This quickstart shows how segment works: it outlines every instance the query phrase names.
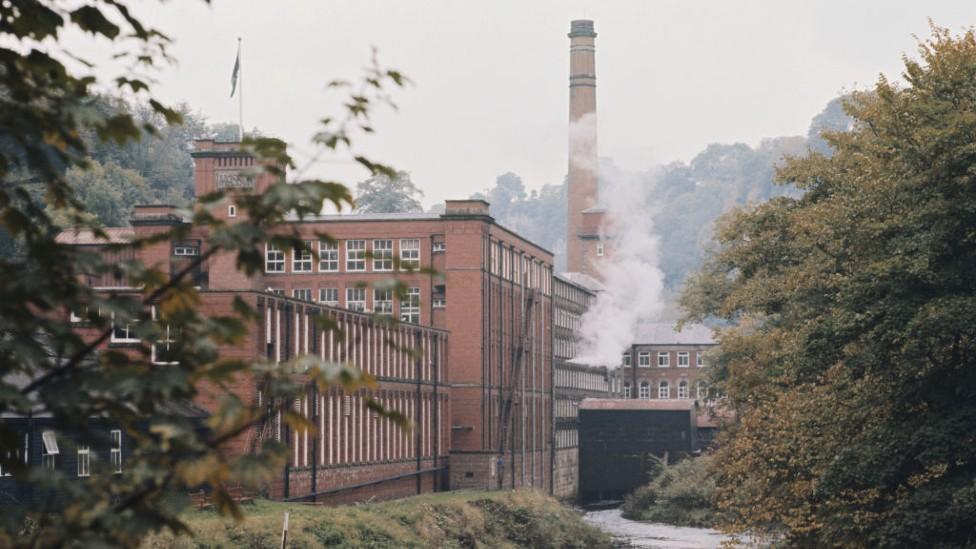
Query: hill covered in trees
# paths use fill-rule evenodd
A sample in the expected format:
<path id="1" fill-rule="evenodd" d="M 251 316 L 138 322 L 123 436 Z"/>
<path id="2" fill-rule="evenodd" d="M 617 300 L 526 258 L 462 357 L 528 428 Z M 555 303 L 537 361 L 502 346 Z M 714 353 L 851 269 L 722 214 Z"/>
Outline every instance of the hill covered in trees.
<path id="1" fill-rule="evenodd" d="M 776 137 L 764 140 L 756 147 L 743 144 L 711 144 L 687 163 L 677 162 L 638 174 L 632 174 L 645 182 L 646 195 L 634 198 L 643 201 L 661 240 L 660 266 L 670 289 L 679 289 L 688 274 L 698 268 L 710 243 L 714 220 L 734 206 L 765 201 L 777 196 L 797 194 L 793 186 L 774 184 L 774 170 L 785 156 L 804 156 L 808 150 L 825 151 L 828 147 L 819 134 L 824 129 L 847 131 L 851 122 L 842 109 L 842 99 L 833 99 L 813 120 L 807 136 Z M 566 184 L 546 184 L 539 190 L 527 191 L 521 177 L 511 172 L 498 177 L 494 187 L 473 196 L 490 201 L 492 215 L 502 224 L 557 253 L 557 268 L 563 268 L 562 255 L 565 249 L 566 213 Z M 621 173 L 609 160 L 604 158 L 601 162 L 601 178 L 611 178 Z"/>

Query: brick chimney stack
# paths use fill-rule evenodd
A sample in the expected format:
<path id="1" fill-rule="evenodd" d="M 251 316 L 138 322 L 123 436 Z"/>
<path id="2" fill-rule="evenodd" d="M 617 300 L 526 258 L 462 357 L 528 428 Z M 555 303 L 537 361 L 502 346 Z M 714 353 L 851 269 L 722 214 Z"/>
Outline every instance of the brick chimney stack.
<path id="1" fill-rule="evenodd" d="M 593 263 L 603 254 L 603 246 L 600 240 L 599 227 L 603 211 L 595 211 L 598 207 L 598 173 L 596 101 L 595 40 L 597 35 L 592 20 L 573 20 L 569 34 L 570 42 L 569 164 L 568 171 L 567 264 L 567 271 L 584 273 L 596 277 Z"/>

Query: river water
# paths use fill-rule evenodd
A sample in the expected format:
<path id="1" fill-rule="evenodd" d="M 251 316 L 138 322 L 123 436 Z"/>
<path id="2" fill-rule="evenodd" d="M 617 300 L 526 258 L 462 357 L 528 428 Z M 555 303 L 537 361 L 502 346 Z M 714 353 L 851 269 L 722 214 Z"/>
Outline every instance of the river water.
<path id="1" fill-rule="evenodd" d="M 634 547 L 647 548 L 692 549 L 702 549 L 719 548 L 728 537 L 714 530 L 702 528 L 679 527 L 664 524 L 639 522 L 623 518 L 619 509 L 589 511 L 584 514 L 584 520 L 612 535 L 615 539 L 629 544 Z"/>

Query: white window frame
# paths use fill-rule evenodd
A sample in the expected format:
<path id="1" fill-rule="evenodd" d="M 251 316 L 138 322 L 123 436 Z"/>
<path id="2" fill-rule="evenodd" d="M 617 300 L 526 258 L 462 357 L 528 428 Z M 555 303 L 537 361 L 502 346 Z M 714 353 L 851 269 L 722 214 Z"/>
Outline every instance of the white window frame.
<path id="1" fill-rule="evenodd" d="M 678 382 L 677 399 L 690 399 L 690 394 L 689 385 L 687 380 L 682 380 Z"/>
<path id="2" fill-rule="evenodd" d="M 292 251 L 292 272 L 297 273 L 309 273 L 313 272 L 313 264 L 312 241 L 306 241 L 301 248 L 294 248 Z"/>
<path id="3" fill-rule="evenodd" d="M 319 241 L 319 272 L 339 272 L 339 247 L 337 242 Z"/>
<path id="4" fill-rule="evenodd" d="M 346 264 L 346 272 L 362 272 L 366 271 L 366 261 L 365 259 L 366 245 L 366 240 L 345 240 Z"/>
<path id="5" fill-rule="evenodd" d="M 602 242 L 598 242 L 596 246 L 596 254 L 599 258 L 604 256 L 604 245 Z"/>
<path id="6" fill-rule="evenodd" d="M 650 367 L 650 351 L 642 351 L 638 353 L 638 363 L 639 367 Z"/>
<path id="7" fill-rule="evenodd" d="M 677 367 L 682 368 L 688 368 L 690 365 L 690 359 L 689 352 L 685 351 L 678 351 L 677 354 Z"/>
<path id="8" fill-rule="evenodd" d="M 335 307 L 339 305 L 339 295 L 338 288 L 332 287 L 324 287 L 319 289 L 319 302 L 327 306 L 331 306 Z M 328 292 L 333 294 L 334 299 L 328 299 Z"/>
<path id="9" fill-rule="evenodd" d="M 703 381 L 699 380 L 696 384 L 696 398 L 700 400 L 705 399 L 708 393 L 707 388 L 707 384 Z"/>
<path id="10" fill-rule="evenodd" d="M 629 352 L 623 354 L 623 365 L 627 367 L 631 366 L 631 356 Z"/>
<path id="11" fill-rule="evenodd" d="M 54 470 L 56 467 L 56 456 L 60 454 L 58 446 L 56 435 L 53 431 L 48 430 L 42 432 L 42 467 L 49 470 Z"/>
<path id="12" fill-rule="evenodd" d="M 292 288 L 292 297 L 304 301 L 313 301 L 313 296 L 311 288 Z"/>
<path id="13" fill-rule="evenodd" d="M 90 447 L 86 445 L 79 445 L 77 449 L 77 477 L 82 478 L 91 476 L 91 462 L 90 464 L 91 454 Z"/>
<path id="14" fill-rule="evenodd" d="M 199 249 L 195 247 L 191 246 L 175 246 L 173 250 L 173 256 L 185 256 L 190 257 L 199 255 Z"/>
<path id="15" fill-rule="evenodd" d="M 625 382 L 623 386 L 623 392 L 624 398 L 628 399 L 631 398 L 631 387 L 629 382 Z"/>
<path id="16" fill-rule="evenodd" d="M 159 365 L 174 365 L 179 363 L 176 361 L 159 361 L 157 354 L 157 345 L 165 345 L 167 348 L 175 342 L 171 333 L 171 329 L 168 323 L 167 323 L 162 331 L 160 339 L 153 343 L 150 348 L 151 352 L 151 363 Z M 159 321 L 158 310 L 154 304 L 151 308 L 151 317 L 154 323 Z"/>
<path id="17" fill-rule="evenodd" d="M 434 242 L 432 245 L 432 253 L 439 253 L 446 252 L 446 242 Z"/>
<path id="18" fill-rule="evenodd" d="M 401 322 L 411 323 L 416 324 L 420 323 L 420 287 L 412 287 L 407 289 L 405 299 L 400 301 L 400 318 Z"/>
<path id="19" fill-rule="evenodd" d="M 665 351 L 657 352 L 658 360 L 658 367 L 665 368 L 670 367 L 670 352 Z"/>
<path id="20" fill-rule="evenodd" d="M 265 273 L 285 273 L 285 253 L 275 246 L 266 243 L 265 248 Z"/>
<path id="21" fill-rule="evenodd" d="M 670 399 L 670 383 L 666 380 L 661 380 L 658 385 L 658 399 Z"/>
<path id="22" fill-rule="evenodd" d="M 374 239 L 372 242 L 372 259 L 374 272 L 389 272 L 393 271 L 393 239 Z"/>
<path id="23" fill-rule="evenodd" d="M 111 313 L 112 325 L 112 330 L 110 338 L 110 341 L 114 343 L 137 343 L 141 340 L 132 336 L 132 324 L 127 322 L 122 330 L 125 334 L 122 338 L 116 335 L 115 313 Z"/>
<path id="24" fill-rule="evenodd" d="M 374 314 L 386 316 L 392 316 L 393 312 L 393 290 L 391 289 L 374 288 L 373 305 Z"/>
<path id="25" fill-rule="evenodd" d="M 704 366 L 703 352 L 701 351 L 697 351 L 696 354 L 696 367 L 701 368 L 705 367 Z"/>
<path id="26" fill-rule="evenodd" d="M 236 217 L 237 213 L 237 209 L 235 204 L 231 204 L 229 205 L 228 206 L 228 218 L 232 218 Z"/>
<path id="27" fill-rule="evenodd" d="M 346 287 L 346 299 L 345 308 L 350 310 L 362 312 L 366 310 L 366 288 L 360 287 Z"/>
<path id="28" fill-rule="evenodd" d="M 110 459 L 111 469 L 113 474 L 120 474 L 123 472 L 122 451 L 122 430 L 111 430 L 110 433 L 111 444 L 110 449 Z"/>
<path id="29" fill-rule="evenodd" d="M 650 384 L 646 381 L 642 381 L 639 386 L 639 398 L 642 400 L 650 400 Z"/>
<path id="30" fill-rule="evenodd" d="M 405 270 L 410 269 L 415 270 L 420 268 L 420 239 L 400 239 L 399 244 L 400 269 Z"/>

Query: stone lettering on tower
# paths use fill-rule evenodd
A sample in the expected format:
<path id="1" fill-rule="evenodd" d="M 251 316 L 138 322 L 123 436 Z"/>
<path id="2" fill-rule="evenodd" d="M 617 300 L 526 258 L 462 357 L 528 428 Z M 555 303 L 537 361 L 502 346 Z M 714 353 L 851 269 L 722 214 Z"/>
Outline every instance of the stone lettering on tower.
<path id="1" fill-rule="evenodd" d="M 253 189 L 255 185 L 255 175 L 251 173 L 247 173 L 239 170 L 227 170 L 223 171 L 217 171 L 216 176 L 216 187 L 218 190 L 227 189 Z"/>

